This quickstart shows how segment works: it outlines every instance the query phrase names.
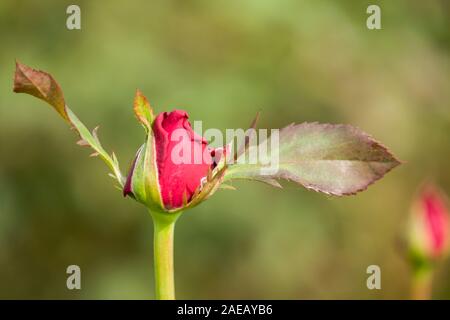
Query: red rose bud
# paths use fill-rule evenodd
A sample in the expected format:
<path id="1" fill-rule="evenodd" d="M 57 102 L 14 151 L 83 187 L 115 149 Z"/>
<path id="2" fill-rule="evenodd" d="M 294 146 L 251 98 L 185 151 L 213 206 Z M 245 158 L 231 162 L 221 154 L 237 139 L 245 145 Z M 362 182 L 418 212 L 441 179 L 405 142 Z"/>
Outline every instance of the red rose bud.
<path id="1" fill-rule="evenodd" d="M 195 205 L 204 200 L 217 189 L 211 185 L 201 193 L 194 203 L 190 203 L 197 191 L 201 190 L 206 181 L 209 171 L 214 169 L 225 153 L 221 148 L 211 150 L 207 145 L 207 141 L 193 131 L 188 120 L 188 115 L 185 111 L 177 110 L 170 112 L 164 112 L 154 118 L 152 109 L 144 96 L 138 90 L 134 103 L 134 110 L 137 117 L 146 130 L 148 138 L 138 151 L 130 169 L 123 191 L 124 195 L 129 195 L 147 206 L 150 210 L 165 211 L 179 211 L 189 204 Z M 214 186 L 221 182 L 215 179 Z"/>
<path id="2" fill-rule="evenodd" d="M 169 113 L 165 112 L 158 115 L 155 120 L 152 127 L 155 138 L 156 154 L 159 182 L 163 202 L 165 207 L 169 209 L 183 206 L 183 201 L 190 201 L 194 193 L 200 186 L 203 178 L 207 176 L 209 170 L 212 169 L 214 164 L 212 156 L 213 150 L 209 149 L 207 145 L 207 141 L 193 131 L 188 120 L 188 115 L 185 111 L 179 110 L 175 110 Z"/>
<path id="3" fill-rule="evenodd" d="M 446 197 L 437 187 L 427 183 L 421 190 L 418 196 L 412 205 L 409 230 L 410 249 L 413 257 L 422 260 L 431 261 L 444 256 L 448 252 L 449 240 L 449 212 L 446 206 Z"/>

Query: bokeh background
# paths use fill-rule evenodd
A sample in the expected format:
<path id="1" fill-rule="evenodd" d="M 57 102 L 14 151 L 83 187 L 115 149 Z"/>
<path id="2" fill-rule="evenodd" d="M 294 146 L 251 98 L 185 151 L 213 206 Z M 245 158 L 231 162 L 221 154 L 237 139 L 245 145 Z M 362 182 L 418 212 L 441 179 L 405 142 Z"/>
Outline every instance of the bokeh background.
<path id="1" fill-rule="evenodd" d="M 400 241 L 411 199 L 420 181 L 431 176 L 450 194 L 450 134 L 449 1 L 279 1 L 269 0 L 225 1 L 190 0 L 168 1 L 42 1 L 1 0 L 0 5 L 0 298 L 153 299 L 152 222 L 144 207 L 124 197 L 114 188 L 103 163 L 75 144 L 76 136 L 50 107 L 32 96 L 12 94 L 14 60 L 51 72 L 63 87 L 68 104 L 89 127 L 100 125 L 99 135 L 107 151 L 116 151 L 124 172 L 145 137 L 132 112 L 132 102 L 136 87 L 141 89 L 158 112 L 183 107 L 194 120 L 203 120 L 203 128 L 246 128 L 258 110 L 262 111 L 260 128 L 279 128 L 291 122 L 313 121 L 354 124 L 386 144 L 405 163 L 357 197 L 330 198 L 287 183 L 282 191 L 259 183 L 236 183 L 238 191 L 219 191 L 208 201 L 182 216 L 176 227 L 175 250 L 177 297 L 187 299 L 251 298 L 300 299 L 408 299 L 410 273 Z M 440 264 L 434 288 L 434 298 L 450 298 L 450 262 Z M 82 290 L 69 292 L 66 287 L 66 267 L 72 263 L 82 267 Z M 66 30 L 67 5 L 76 3 L 81 7 L 82 30 Z M 366 29 L 367 5 L 379 4 L 382 11 L 382 30 Z M 373 264 L 381 266 L 382 290 L 367 290 L 366 267 Z"/>

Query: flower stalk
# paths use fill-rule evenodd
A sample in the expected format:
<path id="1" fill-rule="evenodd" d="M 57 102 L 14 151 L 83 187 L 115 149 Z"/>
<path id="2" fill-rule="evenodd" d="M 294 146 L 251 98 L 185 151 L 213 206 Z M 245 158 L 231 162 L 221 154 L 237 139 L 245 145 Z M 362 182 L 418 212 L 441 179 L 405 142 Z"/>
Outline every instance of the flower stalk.
<path id="1" fill-rule="evenodd" d="M 158 300 L 175 300 L 174 270 L 173 250 L 174 244 L 174 232 L 175 224 L 181 212 L 170 214 L 151 211 L 154 227 L 154 260 L 155 292 L 155 298 Z"/>
<path id="2" fill-rule="evenodd" d="M 418 268 L 413 271 L 411 291 L 411 298 L 414 300 L 428 300 L 432 299 L 432 285 L 434 270 L 433 266 L 425 266 Z"/>

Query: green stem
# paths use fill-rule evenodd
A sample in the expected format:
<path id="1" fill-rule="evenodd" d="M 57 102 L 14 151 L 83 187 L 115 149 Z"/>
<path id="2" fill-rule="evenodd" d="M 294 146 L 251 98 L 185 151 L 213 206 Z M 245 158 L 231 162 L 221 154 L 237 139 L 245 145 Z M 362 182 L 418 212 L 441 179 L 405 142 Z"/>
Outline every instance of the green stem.
<path id="1" fill-rule="evenodd" d="M 412 299 L 417 300 L 430 300 L 432 297 L 432 289 L 433 269 L 430 265 L 425 267 L 418 268 L 413 273 L 411 293 L 412 295 Z"/>
<path id="2" fill-rule="evenodd" d="M 151 214 L 153 218 L 154 228 L 154 259 L 155 281 L 155 297 L 159 300 L 175 300 L 174 272 L 173 253 L 174 228 L 175 223 L 181 213 L 163 213 L 152 211 Z"/>

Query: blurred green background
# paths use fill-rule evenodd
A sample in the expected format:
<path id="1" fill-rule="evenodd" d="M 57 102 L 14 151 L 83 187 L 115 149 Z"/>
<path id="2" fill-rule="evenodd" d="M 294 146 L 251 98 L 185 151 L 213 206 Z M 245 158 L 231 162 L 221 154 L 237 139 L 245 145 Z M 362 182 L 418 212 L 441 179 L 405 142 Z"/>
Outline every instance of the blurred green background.
<path id="1" fill-rule="evenodd" d="M 158 112 L 179 108 L 189 111 L 192 120 L 203 120 L 203 128 L 246 128 L 258 110 L 262 111 L 260 128 L 279 128 L 291 122 L 313 121 L 354 124 L 386 144 L 405 163 L 360 195 L 333 199 L 287 183 L 283 191 L 256 183 L 237 183 L 238 191 L 221 190 L 208 201 L 183 215 L 176 226 L 175 253 L 177 297 L 187 299 L 251 298 L 326 299 L 360 298 L 365 299 L 409 298 L 409 270 L 399 241 L 415 188 L 425 178 L 433 176 L 445 191 L 450 193 L 450 132 L 449 1 L 277 1 L 273 0 L 227 1 L 39 1 L 1 0 L 0 5 L 0 298 L 67 298 L 72 299 L 153 298 L 152 221 L 144 207 L 115 191 L 103 163 L 75 144 L 76 136 L 50 107 L 33 97 L 11 93 L 15 59 L 53 74 L 63 88 L 68 104 L 90 128 L 100 124 L 99 136 L 107 150 L 116 152 L 124 172 L 145 137 L 132 112 L 132 102 L 136 87 L 141 89 Z M 450 261 L 439 266 L 433 297 L 450 298 Z M 66 287 L 66 267 L 72 263 L 82 267 L 82 291 L 69 291 Z M 75 3 L 81 7 L 82 30 L 66 30 L 66 6 Z M 381 5 L 382 30 L 366 29 L 366 9 L 369 4 Z M 381 267 L 383 289 L 368 291 L 366 268 L 373 263 Z"/>

